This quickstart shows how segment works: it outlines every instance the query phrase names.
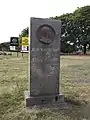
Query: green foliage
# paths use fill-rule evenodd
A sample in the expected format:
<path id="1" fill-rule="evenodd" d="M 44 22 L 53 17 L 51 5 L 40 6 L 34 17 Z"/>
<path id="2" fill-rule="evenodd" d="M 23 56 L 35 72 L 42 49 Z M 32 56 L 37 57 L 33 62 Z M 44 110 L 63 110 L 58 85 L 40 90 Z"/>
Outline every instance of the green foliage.
<path id="1" fill-rule="evenodd" d="M 26 28 L 21 31 L 21 36 L 24 37 L 28 37 L 29 33 L 29 27 Z"/>
<path id="2" fill-rule="evenodd" d="M 24 29 L 23 29 L 19 35 L 19 40 L 21 44 L 22 38 L 23 37 L 28 37 L 29 35 L 29 27 L 28 27 Z"/>
<path id="3" fill-rule="evenodd" d="M 9 51 L 10 42 L 9 44 L 9 42 L 5 42 L 0 44 L 0 48 L 1 52 L 3 50 Z"/>
<path id="4" fill-rule="evenodd" d="M 58 19 L 62 21 L 62 33 L 61 31 L 62 37 L 62 41 L 66 42 L 67 44 L 67 41 L 73 42 L 75 46 L 76 45 L 83 45 L 86 50 L 87 43 L 88 44 L 90 44 L 90 6 L 83 6 L 85 7 L 77 8 L 73 13 L 67 14 L 69 13 L 59 16 L 58 18 L 57 16 L 52 19 Z M 85 49 L 84 52 L 85 53 L 86 53 Z"/>

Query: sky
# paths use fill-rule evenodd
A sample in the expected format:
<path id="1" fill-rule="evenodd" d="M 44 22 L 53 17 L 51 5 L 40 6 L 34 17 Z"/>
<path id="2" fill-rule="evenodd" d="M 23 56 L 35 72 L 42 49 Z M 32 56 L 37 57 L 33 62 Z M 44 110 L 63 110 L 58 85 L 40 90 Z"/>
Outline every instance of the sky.
<path id="1" fill-rule="evenodd" d="M 10 41 L 10 37 L 18 37 L 18 36 L 22 30 L 28 26 L 30 26 L 30 17 L 49 18 L 50 17 L 59 16 L 66 13 L 72 13 L 78 7 L 82 7 L 88 5 L 90 5 L 90 0 L 0 0 L 0 43 Z"/>

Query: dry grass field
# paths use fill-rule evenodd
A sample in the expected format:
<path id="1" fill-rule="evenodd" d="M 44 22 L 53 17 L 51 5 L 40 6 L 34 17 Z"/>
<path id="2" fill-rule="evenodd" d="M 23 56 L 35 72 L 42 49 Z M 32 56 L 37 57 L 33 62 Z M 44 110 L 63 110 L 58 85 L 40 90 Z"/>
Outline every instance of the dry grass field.
<path id="1" fill-rule="evenodd" d="M 21 54 L 20 52 L 18 58 L 15 53 L 11 56 L 5 56 L 1 55 L 0 58 L 0 120 L 90 120 L 90 57 L 88 56 L 61 56 L 61 62 L 60 69 L 61 67 L 60 82 L 60 88 L 63 93 L 64 93 L 65 97 L 65 101 L 67 102 L 68 108 L 66 109 L 56 111 L 52 111 L 52 110 L 48 108 L 49 109 L 42 108 L 44 109 L 33 109 L 32 111 L 27 109 L 26 109 L 25 105 L 24 96 L 24 91 L 28 89 L 28 58 L 27 53 L 23 55 L 25 56 L 23 57 L 22 58 Z"/>

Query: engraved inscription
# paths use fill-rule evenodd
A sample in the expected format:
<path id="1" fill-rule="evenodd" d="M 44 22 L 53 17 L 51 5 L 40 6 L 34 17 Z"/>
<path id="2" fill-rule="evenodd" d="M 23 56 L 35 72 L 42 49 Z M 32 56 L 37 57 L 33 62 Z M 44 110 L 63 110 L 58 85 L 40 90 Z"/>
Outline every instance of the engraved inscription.
<path id="1" fill-rule="evenodd" d="M 32 58 L 31 58 L 32 62 L 36 61 L 36 62 L 52 62 L 52 61 L 55 62 L 55 61 L 59 61 L 59 57 L 58 56 L 59 56 L 59 50 L 58 49 L 55 50 L 55 49 L 36 49 L 36 50 L 34 48 L 31 53 L 32 53 Z M 56 54 L 56 50 L 58 54 Z M 37 50 L 38 50 L 38 51 Z"/>

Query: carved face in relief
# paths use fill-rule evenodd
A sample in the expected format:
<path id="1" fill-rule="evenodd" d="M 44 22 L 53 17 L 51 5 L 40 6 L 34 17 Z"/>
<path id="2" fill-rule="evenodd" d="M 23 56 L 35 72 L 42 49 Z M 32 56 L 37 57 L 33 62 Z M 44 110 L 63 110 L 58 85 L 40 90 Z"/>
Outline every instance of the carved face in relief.
<path id="1" fill-rule="evenodd" d="M 55 32 L 53 28 L 51 26 L 47 25 L 42 25 L 44 26 L 40 26 L 37 31 L 37 33 L 36 33 L 39 40 L 41 42 L 45 44 L 49 44 L 52 43 L 55 37 Z"/>

